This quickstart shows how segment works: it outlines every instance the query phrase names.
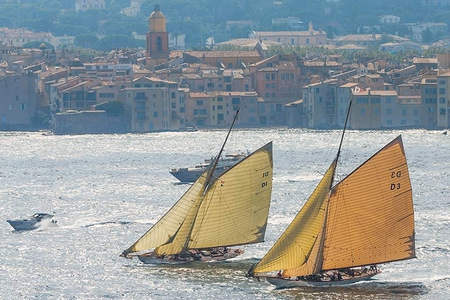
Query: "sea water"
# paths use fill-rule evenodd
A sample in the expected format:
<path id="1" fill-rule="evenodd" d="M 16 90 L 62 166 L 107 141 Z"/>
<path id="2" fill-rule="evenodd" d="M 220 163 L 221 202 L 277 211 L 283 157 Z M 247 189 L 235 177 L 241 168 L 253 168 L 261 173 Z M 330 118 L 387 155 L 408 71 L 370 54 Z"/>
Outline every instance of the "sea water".
<path id="1" fill-rule="evenodd" d="M 0 133 L 0 299 L 32 298 L 45 299 L 61 298 L 194 299 L 393 299 L 450 299 L 450 136 L 438 131 L 413 130 L 401 131 L 347 131 L 337 174 L 338 181 L 398 135 L 402 134 L 412 183 L 416 226 L 416 259 L 382 265 L 383 272 L 372 281 L 338 288 L 309 288 L 285 290 L 276 290 L 268 283 L 244 277 L 248 268 L 266 253 L 296 214 L 335 156 L 341 132 L 281 129 L 235 130 L 226 146 L 226 153 L 256 149 L 273 140 L 274 168 L 273 191 L 265 243 L 243 247 L 246 253 L 229 262 L 172 266 L 148 266 L 134 260 L 124 259 L 118 255 L 136 240 L 174 204 L 189 186 L 181 184 L 167 172 L 172 168 L 192 166 L 217 153 L 226 134 L 223 130 L 211 131 L 156 133 L 143 134 L 55 136 L 41 133 L 7 132 Z M 36 212 L 54 213 L 59 226 L 24 232 L 14 232 L 5 219 L 26 217 Z"/>

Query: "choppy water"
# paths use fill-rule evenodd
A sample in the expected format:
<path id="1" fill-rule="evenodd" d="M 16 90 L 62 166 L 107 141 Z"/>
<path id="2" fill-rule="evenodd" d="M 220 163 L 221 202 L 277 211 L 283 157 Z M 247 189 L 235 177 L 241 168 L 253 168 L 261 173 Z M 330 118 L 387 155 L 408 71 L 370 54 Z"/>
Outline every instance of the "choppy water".
<path id="1" fill-rule="evenodd" d="M 436 131 L 372 132 L 349 131 L 346 136 L 338 176 L 342 177 L 402 132 L 409 165 L 415 202 L 417 259 L 383 265 L 383 272 L 374 281 L 341 288 L 276 290 L 269 284 L 248 279 L 244 276 L 249 266 L 263 256 L 295 215 L 334 157 L 340 135 L 339 131 L 274 130 L 242 130 L 234 132 L 227 149 L 231 151 L 240 150 L 254 150 L 270 140 L 274 140 L 274 179 L 272 201 L 265 243 L 245 247 L 246 253 L 232 262 L 163 267 L 145 266 L 136 261 L 120 258 L 119 254 L 149 228 L 187 189 L 187 185 L 178 185 L 168 172 L 170 168 L 195 164 L 216 153 L 225 135 L 225 131 L 203 131 L 188 133 L 160 133 L 140 135 L 111 135 L 47 136 L 40 133 L 0 133 L 0 298 L 8 299 L 27 298 L 169 298 L 222 299 L 226 298 L 335 299 L 450 299 L 450 208 L 450 137 Z M 36 212 L 55 212 L 59 226 L 27 232 L 15 233 L 4 220 L 28 216 Z"/>

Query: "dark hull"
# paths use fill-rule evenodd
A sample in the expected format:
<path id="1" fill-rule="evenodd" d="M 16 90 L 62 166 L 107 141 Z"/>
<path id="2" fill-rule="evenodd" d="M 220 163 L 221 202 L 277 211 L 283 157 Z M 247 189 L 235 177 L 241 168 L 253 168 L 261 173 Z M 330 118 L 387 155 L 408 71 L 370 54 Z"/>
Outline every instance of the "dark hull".
<path id="1" fill-rule="evenodd" d="M 351 284 L 362 281 L 366 281 L 371 280 L 371 278 L 379 273 L 379 271 L 375 272 L 371 272 L 356 276 L 340 279 L 342 280 L 324 280 L 316 281 L 302 280 L 288 279 L 277 277 L 266 277 L 267 281 L 272 284 L 279 288 L 284 288 L 307 287 L 318 287 L 341 286 Z"/>
<path id="2" fill-rule="evenodd" d="M 152 252 L 144 255 L 138 255 L 139 260 L 145 264 L 183 264 L 193 262 L 213 262 L 222 261 L 236 257 L 244 253 L 244 251 L 240 249 L 229 249 L 226 253 L 219 255 L 202 255 L 179 257 L 174 256 L 166 257 L 159 257 Z"/>

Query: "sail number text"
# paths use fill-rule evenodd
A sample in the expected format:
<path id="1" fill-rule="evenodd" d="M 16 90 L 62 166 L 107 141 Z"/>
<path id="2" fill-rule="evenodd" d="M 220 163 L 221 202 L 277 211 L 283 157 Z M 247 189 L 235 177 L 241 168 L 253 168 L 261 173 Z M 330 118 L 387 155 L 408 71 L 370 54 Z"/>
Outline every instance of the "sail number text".
<path id="1" fill-rule="evenodd" d="M 269 171 L 264 172 L 262 173 L 262 177 L 264 178 L 269 176 Z M 265 181 L 261 183 L 261 188 L 263 188 L 267 186 L 267 181 Z"/>
<path id="2" fill-rule="evenodd" d="M 398 171 L 392 171 L 390 177 L 392 181 L 397 180 L 395 179 L 400 179 L 401 175 L 402 175 L 400 170 Z M 401 186 L 399 182 L 391 182 L 390 186 L 390 190 L 399 190 Z"/>

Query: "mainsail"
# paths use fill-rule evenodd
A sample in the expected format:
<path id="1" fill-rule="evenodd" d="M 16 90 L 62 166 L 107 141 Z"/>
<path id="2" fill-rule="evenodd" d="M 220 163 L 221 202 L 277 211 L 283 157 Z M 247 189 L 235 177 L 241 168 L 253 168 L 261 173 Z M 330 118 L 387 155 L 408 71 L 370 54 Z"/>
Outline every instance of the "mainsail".
<path id="1" fill-rule="evenodd" d="M 251 154 L 221 175 L 210 182 L 205 192 L 207 172 L 202 175 L 170 210 L 145 234 L 128 249 L 123 254 L 128 255 L 138 252 L 150 251 L 153 247 L 157 255 L 176 254 L 186 249 L 195 249 L 253 243 L 263 241 L 266 227 L 271 195 L 273 167 L 272 154 L 272 143 L 270 142 Z"/>
<path id="2" fill-rule="evenodd" d="M 415 257 L 414 236 L 414 215 L 411 186 L 406 159 L 401 137 L 399 136 L 364 163 L 333 188 L 329 202 L 329 210 L 326 228 L 322 268 L 325 270 L 388 262 Z"/>
<path id="3" fill-rule="evenodd" d="M 294 220 L 272 248 L 254 268 L 253 273 L 263 273 L 282 270 L 282 277 L 290 277 L 316 274 L 322 271 L 395 261 L 415 257 L 414 246 L 414 217 L 411 186 L 401 136 L 399 136 L 364 163 L 338 184 L 331 189 L 336 160 L 332 164 L 312 195 Z M 321 207 L 317 212 L 310 208 L 314 204 Z"/>

